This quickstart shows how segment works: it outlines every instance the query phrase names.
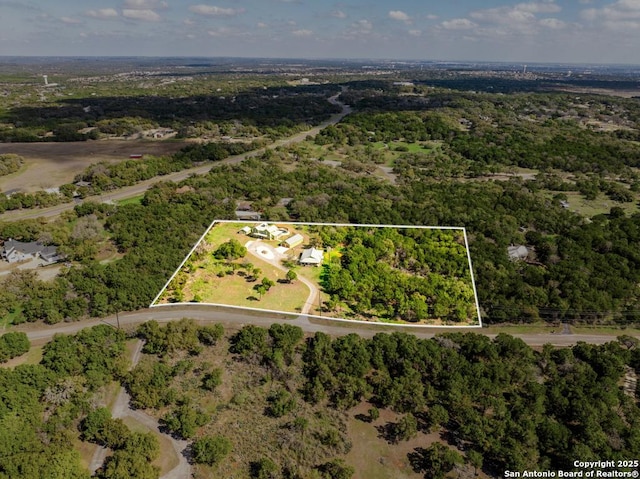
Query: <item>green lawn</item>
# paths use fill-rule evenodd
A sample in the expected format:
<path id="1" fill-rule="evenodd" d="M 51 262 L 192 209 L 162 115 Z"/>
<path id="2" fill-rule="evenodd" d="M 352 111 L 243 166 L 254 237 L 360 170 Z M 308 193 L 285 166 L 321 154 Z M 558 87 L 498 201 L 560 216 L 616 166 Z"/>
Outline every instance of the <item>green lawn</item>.
<path id="1" fill-rule="evenodd" d="M 142 199 L 144 198 L 144 194 L 143 194 L 129 198 L 115 201 L 117 205 L 140 204 L 141 204 Z"/>
<path id="2" fill-rule="evenodd" d="M 14 312 L 8 314 L 1 318 L 0 319 L 0 333 L 14 323 L 14 320 L 22 314 L 22 310 L 21 308 L 17 308 Z"/>
<path id="3" fill-rule="evenodd" d="M 636 194 L 636 200 L 632 202 L 619 202 L 611 200 L 606 195 L 601 194 L 594 200 L 586 200 L 583 195 L 578 192 L 561 192 L 562 193 L 566 194 L 569 205 L 569 210 L 588 218 L 601 214 L 608 214 L 612 207 L 619 207 L 623 209 L 627 215 L 639 212 L 638 203 L 638 199 Z M 544 195 L 550 199 L 560 192 L 545 191 Z"/>
<path id="4" fill-rule="evenodd" d="M 301 310 L 310 293 L 309 288 L 299 280 L 289 283 L 284 282 L 286 271 L 250 254 L 244 258 L 234 261 L 238 265 L 249 263 L 261 270 L 257 281 L 249 281 L 245 269 L 239 269 L 232 274 L 218 275 L 219 273 L 232 270 L 231 265 L 215 259 L 211 254 L 218 246 L 232 238 L 236 239 L 243 244 L 251 239 L 238 231 L 247 224 L 240 222 L 234 223 L 216 223 L 205 237 L 204 244 L 207 252 L 201 260 L 194 263 L 195 268 L 183 289 L 183 301 L 195 301 L 203 303 L 239 306 L 295 313 Z M 265 277 L 277 283 L 261 297 L 254 289 Z M 161 302 L 166 303 L 171 296 L 171 293 L 163 295 Z M 319 268 L 305 268 L 310 271 L 315 269 L 319 275 Z M 267 242 L 275 247 L 278 241 Z M 297 267 L 295 271 L 301 274 L 302 268 Z"/>

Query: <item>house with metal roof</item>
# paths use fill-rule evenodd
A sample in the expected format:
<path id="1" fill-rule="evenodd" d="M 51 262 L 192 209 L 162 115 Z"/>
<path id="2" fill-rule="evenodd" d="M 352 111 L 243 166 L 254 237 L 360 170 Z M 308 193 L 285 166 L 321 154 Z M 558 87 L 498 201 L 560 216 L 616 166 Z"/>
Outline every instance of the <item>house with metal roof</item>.
<path id="1" fill-rule="evenodd" d="M 303 265 L 313 265 L 318 266 L 322 263 L 323 259 L 324 251 L 313 247 L 312 248 L 303 250 L 300 256 L 299 263 Z"/>

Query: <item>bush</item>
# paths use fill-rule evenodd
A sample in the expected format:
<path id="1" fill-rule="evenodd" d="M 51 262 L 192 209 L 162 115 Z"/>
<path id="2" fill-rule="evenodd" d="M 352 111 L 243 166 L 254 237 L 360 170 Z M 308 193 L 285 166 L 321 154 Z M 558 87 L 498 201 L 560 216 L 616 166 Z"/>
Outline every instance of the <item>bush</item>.
<path id="1" fill-rule="evenodd" d="M 199 464 L 206 464 L 212 466 L 220 462 L 231 450 L 231 444 L 229 440 L 223 436 L 206 436 L 195 441 L 192 446 L 193 456 L 194 461 Z"/>
<path id="2" fill-rule="evenodd" d="M 278 418 L 283 416 L 290 412 L 295 408 L 296 404 L 295 398 L 293 398 L 291 394 L 284 390 L 279 390 L 267 398 L 270 404 L 267 410 L 267 414 L 272 417 Z"/>

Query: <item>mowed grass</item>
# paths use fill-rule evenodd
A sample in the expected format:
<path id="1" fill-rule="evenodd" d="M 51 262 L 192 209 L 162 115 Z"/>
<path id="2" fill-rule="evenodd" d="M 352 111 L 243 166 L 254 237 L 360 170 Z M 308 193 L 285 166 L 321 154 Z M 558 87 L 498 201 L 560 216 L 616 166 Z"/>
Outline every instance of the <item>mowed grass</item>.
<path id="1" fill-rule="evenodd" d="M 286 272 L 256 257 L 248 255 L 245 260 L 262 270 L 257 281 L 251 282 L 247 280 L 248 276 L 242 276 L 243 270 L 238 270 L 233 274 L 218 278 L 217 273 L 222 270 L 228 268 L 224 263 L 212 261 L 195 271 L 183 291 L 186 300 L 189 301 L 198 296 L 201 303 L 220 304 L 290 312 L 294 313 L 300 311 L 310 293 L 308 287 L 298 280 L 291 283 L 279 283 L 278 280 L 284 280 Z M 254 286 L 258 285 L 265 276 L 276 283 L 261 299 L 258 293 L 254 290 Z"/>
<path id="2" fill-rule="evenodd" d="M 133 197 L 115 201 L 119 206 L 128 205 L 132 204 L 137 205 L 141 204 L 143 197 L 144 199 L 144 194 L 140 195 L 138 195 Z"/>
<path id="3" fill-rule="evenodd" d="M 286 268 L 279 268 L 249 253 L 245 257 L 234 262 L 239 265 L 249 263 L 261 270 L 254 282 L 250 280 L 249 272 L 242 268 L 219 277 L 220 272 L 231 272 L 232 266 L 224 261 L 217 260 L 211 255 L 219 246 L 233 238 L 244 244 L 252 239 L 239 232 L 243 227 L 257 222 L 215 223 L 203 240 L 204 254 L 202 260 L 194 262 L 195 271 L 189 274 L 189 278 L 182 291 L 184 301 L 235 306 L 296 313 L 301 311 L 310 293 L 309 288 L 300 281 L 289 283 L 285 282 Z M 267 278 L 276 283 L 261 297 L 253 287 L 260 285 L 263 278 Z M 164 293 L 162 302 L 166 302 L 170 294 Z M 270 242 L 273 247 L 278 242 Z"/>

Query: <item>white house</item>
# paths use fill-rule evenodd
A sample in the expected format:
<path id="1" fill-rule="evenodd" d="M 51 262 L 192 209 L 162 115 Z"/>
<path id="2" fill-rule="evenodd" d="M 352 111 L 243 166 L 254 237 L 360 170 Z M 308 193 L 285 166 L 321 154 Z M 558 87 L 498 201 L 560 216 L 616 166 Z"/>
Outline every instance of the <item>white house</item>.
<path id="1" fill-rule="evenodd" d="M 313 265 L 318 266 L 322 263 L 323 259 L 324 251 L 320 249 L 318 249 L 311 247 L 313 248 L 303 250 L 298 263 L 305 265 Z"/>
<path id="2" fill-rule="evenodd" d="M 277 240 L 281 237 L 289 233 L 287 229 L 279 227 L 275 225 L 266 223 L 262 223 L 252 228 L 250 236 L 263 239 L 273 240 Z"/>
<path id="3" fill-rule="evenodd" d="M 38 242 L 22 242 L 10 239 L 4 243 L 1 255 L 3 259 L 10 263 L 14 263 L 38 258 L 42 259 L 45 263 L 52 264 L 62 259 L 55 246 L 46 246 Z"/>

